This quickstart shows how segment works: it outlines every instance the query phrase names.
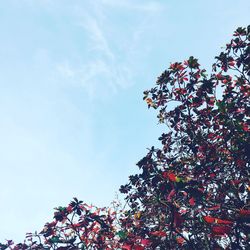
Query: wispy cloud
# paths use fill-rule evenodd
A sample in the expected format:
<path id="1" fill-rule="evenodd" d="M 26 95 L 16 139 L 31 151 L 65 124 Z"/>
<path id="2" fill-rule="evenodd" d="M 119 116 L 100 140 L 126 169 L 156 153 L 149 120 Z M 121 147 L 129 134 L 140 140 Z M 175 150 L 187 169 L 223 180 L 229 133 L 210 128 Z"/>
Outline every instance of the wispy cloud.
<path id="1" fill-rule="evenodd" d="M 70 61 L 59 63 L 57 64 L 57 68 L 62 75 L 69 78 L 74 81 L 74 83 L 84 87 L 90 98 L 100 97 L 100 90 L 102 96 L 107 94 L 114 93 L 122 88 L 126 88 L 132 85 L 134 80 L 133 77 L 136 73 L 133 64 L 135 64 L 132 59 L 139 47 L 143 45 L 137 43 L 149 25 L 149 20 L 145 21 L 145 13 L 148 12 L 152 13 L 161 9 L 161 5 L 152 1 L 145 3 L 135 3 L 130 1 L 99 0 L 101 1 L 91 3 L 91 9 L 89 10 L 83 9 L 81 14 L 80 21 L 76 24 L 83 29 L 83 33 L 87 36 L 87 53 L 82 60 L 82 63 L 75 66 L 74 62 Z M 124 11 L 124 9 L 129 9 L 136 13 L 140 12 L 142 16 L 142 20 L 132 28 L 133 31 L 130 37 L 126 37 L 125 41 L 121 38 L 123 34 L 121 29 L 116 30 L 116 26 L 107 14 L 107 11 L 114 8 L 120 8 L 120 11 Z"/>
<path id="2" fill-rule="evenodd" d="M 87 13 L 84 13 L 84 19 L 80 24 L 84 29 L 87 33 L 92 43 L 91 49 L 94 50 L 101 52 L 106 58 L 111 60 L 115 60 L 115 56 L 111 49 L 108 41 L 104 33 L 102 25 L 100 23 L 100 17 L 98 16 L 92 16 Z"/>

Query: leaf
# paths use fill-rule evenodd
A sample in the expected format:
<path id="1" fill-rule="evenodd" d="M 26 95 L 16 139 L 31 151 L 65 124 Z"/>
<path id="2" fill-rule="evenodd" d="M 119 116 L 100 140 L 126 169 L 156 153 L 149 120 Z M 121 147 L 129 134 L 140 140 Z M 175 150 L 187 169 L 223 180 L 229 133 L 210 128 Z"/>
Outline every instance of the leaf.
<path id="1" fill-rule="evenodd" d="M 239 216 L 250 217 L 250 210 L 248 209 L 249 210 L 245 209 L 240 209 L 239 214 L 241 215 Z"/>
<path id="2" fill-rule="evenodd" d="M 146 246 L 150 246 L 151 242 L 149 239 L 142 239 L 141 242 L 142 245 Z"/>
<path id="3" fill-rule="evenodd" d="M 140 219 L 141 217 L 141 213 L 142 215 L 141 211 L 137 211 L 139 212 L 135 213 L 134 218 L 136 219 Z"/>
<path id="4" fill-rule="evenodd" d="M 126 243 L 122 245 L 122 250 L 132 250 L 132 246 L 133 245 L 129 244 Z"/>
<path id="5" fill-rule="evenodd" d="M 227 226 L 213 226 L 212 229 L 213 234 L 215 235 L 222 236 L 226 234 L 226 235 L 230 233 L 231 231 L 231 227 Z"/>
<path id="6" fill-rule="evenodd" d="M 233 223 L 232 221 L 226 220 L 221 219 L 209 216 L 203 216 L 204 221 L 210 224 L 214 223 L 215 224 L 223 224 L 232 225 Z"/>
<path id="7" fill-rule="evenodd" d="M 136 250 L 144 250 L 146 248 L 140 245 L 134 245 L 133 249 Z"/>
<path id="8" fill-rule="evenodd" d="M 181 215 L 178 211 L 174 211 L 174 223 L 175 227 L 180 227 L 184 221 L 184 220 Z"/>
<path id="9" fill-rule="evenodd" d="M 168 173 L 168 177 L 170 181 L 175 182 L 176 182 L 176 175 L 173 173 Z"/>
<path id="10" fill-rule="evenodd" d="M 173 197 L 176 193 L 175 189 L 172 189 L 168 195 L 167 197 L 167 201 L 170 202 L 171 202 L 171 201 Z"/>
<path id="11" fill-rule="evenodd" d="M 177 237 L 176 240 L 179 245 L 183 245 L 185 241 L 183 237 Z"/>
<path id="12" fill-rule="evenodd" d="M 221 205 L 218 205 L 214 206 L 206 209 L 210 211 L 211 210 L 217 210 L 221 208 Z"/>
<path id="13" fill-rule="evenodd" d="M 179 182 L 183 181 L 183 179 L 179 177 L 176 177 L 175 180 L 175 182 Z"/>
<path id="14" fill-rule="evenodd" d="M 196 205 L 195 204 L 195 199 L 193 197 L 189 199 L 189 204 L 192 206 Z"/>
<path id="15" fill-rule="evenodd" d="M 151 235 L 159 237 L 164 237 L 168 234 L 164 231 L 153 231 L 155 232 L 150 232 Z"/>
<path id="16" fill-rule="evenodd" d="M 54 236 L 48 240 L 52 243 L 59 243 L 60 242 L 60 238 L 58 236 Z"/>
<path id="17" fill-rule="evenodd" d="M 119 237 L 121 239 L 125 239 L 127 236 L 127 232 L 124 231 L 120 231 L 116 233 Z"/>

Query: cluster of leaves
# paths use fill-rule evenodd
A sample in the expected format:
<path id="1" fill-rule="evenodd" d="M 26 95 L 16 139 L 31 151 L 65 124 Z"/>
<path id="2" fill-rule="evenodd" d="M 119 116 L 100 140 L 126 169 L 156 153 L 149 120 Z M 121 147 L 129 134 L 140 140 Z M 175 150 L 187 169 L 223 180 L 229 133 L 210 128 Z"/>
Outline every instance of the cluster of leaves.
<path id="1" fill-rule="evenodd" d="M 15 245 L 13 241 L 9 241 L 5 244 L 0 245 L 0 250 L 9 249 L 15 250 L 28 249 L 56 249 L 60 250 L 87 249 L 110 249 L 119 248 L 118 237 L 115 233 L 116 229 L 115 222 L 118 218 L 116 210 L 109 208 L 99 208 L 92 206 L 86 204 L 76 198 L 74 198 L 72 202 L 66 207 L 59 207 L 55 209 L 54 219 L 51 223 L 46 223 L 43 229 L 40 233 L 27 233 L 25 242 Z"/>
<path id="2" fill-rule="evenodd" d="M 191 57 L 186 61 L 173 63 L 158 79 L 154 88 L 144 92 L 144 98 L 150 108 L 159 109 L 158 116 L 159 122 L 168 125 L 167 133 L 163 133 L 159 139 L 162 144 L 161 148 L 152 147 L 146 156 L 137 163 L 141 173 L 130 176 L 128 184 L 121 186 L 120 191 L 126 195 L 127 211 L 93 207 L 75 199 L 66 207 L 60 207 L 56 209 L 53 222 L 47 223 L 41 233 L 27 234 L 27 239 L 25 243 L 15 245 L 12 241 L 0 245 L 0 249 L 113 249 L 135 250 L 152 249 L 246 249 L 250 244 L 250 183 L 249 179 L 250 163 L 250 25 L 246 28 L 238 28 L 233 35 L 232 39 L 225 49 L 216 59 L 212 72 L 209 76 L 205 70 L 201 69 L 197 59 Z"/>
<path id="3" fill-rule="evenodd" d="M 183 63 L 173 63 L 157 80 L 156 87 L 144 92 L 144 98 L 149 106 L 159 110 L 158 116 L 159 122 L 168 125 L 168 133 L 164 133 L 159 139 L 163 147 L 159 149 L 152 147 L 147 155 L 137 164 L 143 173 L 130 176 L 130 182 L 126 185 L 121 187 L 121 192 L 127 194 L 126 198 L 131 208 L 131 214 L 142 213 L 139 226 L 130 228 L 134 235 L 151 239 L 151 248 L 170 249 L 213 249 L 225 247 L 232 249 L 245 249 L 250 243 L 250 207 L 249 198 L 250 184 L 249 180 L 250 144 L 250 27 L 244 28 L 237 28 L 233 38 L 226 48 L 218 57 L 210 77 L 200 66 L 197 59 L 191 57 Z"/>

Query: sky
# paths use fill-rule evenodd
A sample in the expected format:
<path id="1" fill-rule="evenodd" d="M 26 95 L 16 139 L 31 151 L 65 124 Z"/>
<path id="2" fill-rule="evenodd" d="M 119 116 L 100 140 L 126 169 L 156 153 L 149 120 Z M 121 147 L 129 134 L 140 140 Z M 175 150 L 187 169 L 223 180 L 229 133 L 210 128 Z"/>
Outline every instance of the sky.
<path id="1" fill-rule="evenodd" d="M 215 57 L 230 39 L 233 32 L 237 27 L 250 24 L 250 0 L 211 0 L 207 1 L 193 0 L 186 1 L 168 0 L 76 0 L 72 1 L 60 0 L 9 0 L 0 2 L 0 165 L 0 202 L 0 241 L 7 239 L 22 241 L 26 232 L 40 231 L 45 223 L 53 219 L 53 208 L 61 205 L 66 206 L 74 196 L 98 206 L 108 206 L 115 197 L 120 185 L 125 184 L 129 175 L 138 172 L 136 164 L 147 152 L 147 148 L 158 144 L 157 139 L 166 128 L 158 123 L 155 112 L 148 109 L 143 100 L 143 91 L 154 86 L 156 79 L 172 62 L 185 60 L 192 55 L 198 58 L 201 65 L 210 71 Z"/>

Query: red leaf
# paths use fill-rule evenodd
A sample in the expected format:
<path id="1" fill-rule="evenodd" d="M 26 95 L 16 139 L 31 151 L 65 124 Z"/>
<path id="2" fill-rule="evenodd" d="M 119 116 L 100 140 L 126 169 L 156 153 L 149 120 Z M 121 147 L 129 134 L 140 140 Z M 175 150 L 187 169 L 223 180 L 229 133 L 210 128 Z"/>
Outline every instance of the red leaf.
<path id="1" fill-rule="evenodd" d="M 179 212 L 175 211 L 174 214 L 174 223 L 175 227 L 180 227 L 181 225 L 184 221 L 184 220 L 181 216 Z"/>
<path id="2" fill-rule="evenodd" d="M 156 231 L 149 233 L 154 236 L 163 237 L 167 235 L 167 233 L 163 231 Z"/>
<path id="3" fill-rule="evenodd" d="M 177 237 L 176 240 L 178 244 L 183 245 L 183 243 L 186 241 L 181 237 Z"/>
<path id="4" fill-rule="evenodd" d="M 211 210 L 215 210 L 220 209 L 220 205 L 215 205 L 217 206 L 214 206 L 206 209 L 210 211 Z"/>
<path id="5" fill-rule="evenodd" d="M 177 192 L 173 189 L 172 189 L 167 197 L 167 201 L 170 202 L 171 202 L 171 200 L 175 194 Z"/>
<path id="6" fill-rule="evenodd" d="M 222 235 L 229 234 L 231 230 L 231 227 L 227 226 L 213 226 L 212 229 L 213 234 L 216 235 Z"/>
<path id="7" fill-rule="evenodd" d="M 176 180 L 176 175 L 173 173 L 168 173 L 168 176 L 169 180 L 175 182 Z"/>
<path id="8" fill-rule="evenodd" d="M 240 209 L 239 215 L 240 214 L 242 216 L 250 216 L 250 210 Z"/>
<path id="9" fill-rule="evenodd" d="M 232 180 L 229 182 L 233 185 L 238 185 L 243 181 L 239 180 Z"/>
<path id="10" fill-rule="evenodd" d="M 163 178 L 166 178 L 164 179 L 168 178 L 168 172 L 163 172 L 162 174 Z"/>
<path id="11" fill-rule="evenodd" d="M 206 222 L 210 224 L 210 223 L 214 223 L 215 219 L 213 217 L 209 216 L 203 216 L 203 218 L 205 221 Z"/>
<path id="12" fill-rule="evenodd" d="M 152 103 L 152 99 L 151 98 L 147 98 L 146 101 L 148 105 L 151 105 Z"/>
<path id="13" fill-rule="evenodd" d="M 126 244 L 127 243 L 123 244 L 122 249 L 123 250 L 132 250 L 132 245 Z"/>
<path id="14" fill-rule="evenodd" d="M 245 132 L 250 132 L 250 127 L 247 123 L 243 123 L 242 128 Z"/>
<path id="15" fill-rule="evenodd" d="M 215 173 L 211 173 L 210 176 L 212 178 L 213 178 L 217 175 Z"/>
<path id="16" fill-rule="evenodd" d="M 219 224 L 224 224 L 231 225 L 234 223 L 232 221 L 226 220 L 218 219 L 214 221 Z"/>
<path id="17" fill-rule="evenodd" d="M 152 242 L 148 239 L 142 239 L 141 242 L 141 244 L 145 246 L 149 246 L 151 243 Z"/>
<path id="18" fill-rule="evenodd" d="M 228 220 L 224 220 L 217 218 L 209 216 L 204 216 L 203 218 L 206 222 L 210 224 L 212 223 L 223 224 L 232 225 L 233 223 L 233 222 Z"/>
<path id="19" fill-rule="evenodd" d="M 136 250 L 144 250 L 145 248 L 143 246 L 139 245 L 134 245 L 133 249 Z"/>
<path id="20" fill-rule="evenodd" d="M 192 206 L 196 205 L 195 204 L 195 199 L 192 197 L 193 198 L 189 199 L 189 204 Z"/>

